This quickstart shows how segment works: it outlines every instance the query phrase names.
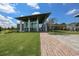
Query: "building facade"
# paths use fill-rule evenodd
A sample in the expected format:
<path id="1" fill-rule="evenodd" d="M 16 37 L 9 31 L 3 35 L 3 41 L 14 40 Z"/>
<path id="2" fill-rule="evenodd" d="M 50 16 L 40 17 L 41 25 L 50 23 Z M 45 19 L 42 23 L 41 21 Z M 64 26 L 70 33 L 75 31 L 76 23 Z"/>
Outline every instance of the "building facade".
<path id="1" fill-rule="evenodd" d="M 17 24 L 17 30 L 20 32 L 34 32 L 45 31 L 49 31 L 47 29 L 47 25 L 46 21 L 48 17 L 50 14 L 51 13 L 42 13 L 44 14 L 39 14 L 27 16 L 17 17 L 16 20 L 17 18 L 20 22 L 20 24 Z"/>

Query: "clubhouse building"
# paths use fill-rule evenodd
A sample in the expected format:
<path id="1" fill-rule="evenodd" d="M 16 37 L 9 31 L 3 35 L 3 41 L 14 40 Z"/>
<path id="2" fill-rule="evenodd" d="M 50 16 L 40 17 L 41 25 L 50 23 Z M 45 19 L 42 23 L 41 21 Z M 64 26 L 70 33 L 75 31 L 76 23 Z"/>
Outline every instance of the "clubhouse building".
<path id="1" fill-rule="evenodd" d="M 46 23 L 48 16 L 51 14 L 49 13 L 44 13 L 42 14 L 38 14 L 27 16 L 16 17 L 16 19 L 20 21 L 20 22 L 21 23 L 17 24 L 17 30 L 20 32 L 37 32 L 44 31 L 42 32 L 48 31 L 47 25 L 47 21 Z"/>

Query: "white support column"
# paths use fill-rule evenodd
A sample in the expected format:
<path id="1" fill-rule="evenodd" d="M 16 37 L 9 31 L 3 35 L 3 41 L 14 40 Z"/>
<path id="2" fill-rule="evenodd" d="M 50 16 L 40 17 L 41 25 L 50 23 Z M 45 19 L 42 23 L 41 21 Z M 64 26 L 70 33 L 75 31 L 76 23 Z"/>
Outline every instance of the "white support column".
<path id="1" fill-rule="evenodd" d="M 39 30 L 39 21 L 37 17 L 37 23 L 36 21 L 37 25 L 37 33 Z"/>
<path id="2" fill-rule="evenodd" d="M 26 30 L 26 22 L 24 22 L 24 33 Z"/>
<path id="3" fill-rule="evenodd" d="M 45 30 L 47 33 L 47 23 L 45 23 Z"/>
<path id="4" fill-rule="evenodd" d="M 47 19 L 45 19 L 45 30 L 47 33 Z M 45 16 L 45 18 L 46 18 L 46 17 Z"/>
<path id="5" fill-rule="evenodd" d="M 30 33 L 30 18 L 28 18 L 28 30 Z"/>
<path id="6" fill-rule="evenodd" d="M 22 32 L 22 21 L 20 19 L 20 32 Z"/>

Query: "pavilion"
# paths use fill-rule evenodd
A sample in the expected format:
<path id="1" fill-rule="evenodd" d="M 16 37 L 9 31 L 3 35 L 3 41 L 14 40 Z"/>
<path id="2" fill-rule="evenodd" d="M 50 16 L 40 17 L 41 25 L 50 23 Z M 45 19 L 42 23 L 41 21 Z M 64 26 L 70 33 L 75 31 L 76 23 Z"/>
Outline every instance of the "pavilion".
<path id="1" fill-rule="evenodd" d="M 48 17 L 50 14 L 51 13 L 45 13 L 41 14 L 38 14 L 27 16 L 16 17 L 16 20 L 17 18 L 20 22 L 20 24 L 17 24 L 17 30 L 20 32 L 32 32 L 36 31 L 34 32 L 44 31 L 48 31 L 47 26 L 47 22 L 46 21 Z"/>

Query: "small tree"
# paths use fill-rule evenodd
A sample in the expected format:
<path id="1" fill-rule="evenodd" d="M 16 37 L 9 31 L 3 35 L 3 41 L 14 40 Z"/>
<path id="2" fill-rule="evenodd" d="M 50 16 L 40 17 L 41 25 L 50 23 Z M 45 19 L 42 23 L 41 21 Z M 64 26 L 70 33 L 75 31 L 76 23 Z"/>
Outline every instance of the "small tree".
<path id="1" fill-rule="evenodd" d="M 56 20 L 55 18 L 50 18 L 48 22 L 48 23 L 49 30 L 54 30 L 54 27 L 52 27 L 53 23 L 54 25 Z"/>
<path id="2" fill-rule="evenodd" d="M 61 25 L 66 25 L 66 23 L 61 23 Z"/>
<path id="3" fill-rule="evenodd" d="M 11 29 L 12 30 L 16 29 L 12 26 Z"/>
<path id="4" fill-rule="evenodd" d="M 76 23 L 76 26 L 79 26 L 79 23 Z"/>
<path id="5" fill-rule="evenodd" d="M 0 27 L 0 32 L 2 29 L 2 27 Z"/>

